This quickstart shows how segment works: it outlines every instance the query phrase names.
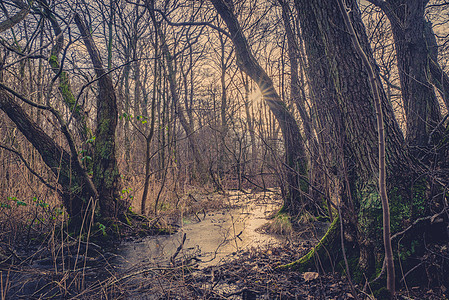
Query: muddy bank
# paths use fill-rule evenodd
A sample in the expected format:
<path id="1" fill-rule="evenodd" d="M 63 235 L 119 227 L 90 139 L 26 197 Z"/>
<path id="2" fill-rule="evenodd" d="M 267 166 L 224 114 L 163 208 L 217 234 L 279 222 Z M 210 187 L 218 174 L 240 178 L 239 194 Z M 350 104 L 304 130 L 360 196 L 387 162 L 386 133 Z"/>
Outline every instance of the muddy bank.
<path id="1" fill-rule="evenodd" d="M 130 238 L 120 243 L 110 243 L 108 247 L 72 241 L 68 244 L 53 244 L 51 240 L 26 254 L 11 251 L 9 260 L 0 264 L 2 283 L 1 296 L 5 299 L 354 299 L 356 295 L 352 292 L 347 279 L 337 274 L 299 273 L 294 271 L 278 270 L 278 266 L 297 260 L 313 247 L 326 230 L 326 224 L 317 222 L 308 224 L 289 235 L 282 236 L 266 234 L 260 229 L 278 209 L 281 203 L 275 195 L 259 194 L 247 195 L 240 193 L 229 196 L 226 206 L 208 212 L 204 207 L 186 216 L 180 215 L 177 219 L 179 230 L 176 234 L 141 238 Z M 444 299 L 449 296 L 445 287 L 432 288 L 410 286 L 400 292 L 399 299 Z M 362 299 L 369 299 L 369 289 L 364 291 L 362 286 L 355 286 L 356 294 Z M 439 255 L 449 256 L 448 250 L 442 247 L 433 251 Z"/>
<path id="2" fill-rule="evenodd" d="M 337 273 L 320 274 L 315 272 L 302 273 L 286 270 L 279 271 L 276 267 L 300 258 L 314 245 L 309 240 L 297 243 L 288 242 L 284 245 L 255 250 L 242 251 L 233 259 L 223 264 L 200 269 L 187 266 L 180 266 L 169 268 L 158 268 L 154 266 L 141 266 L 137 269 L 129 270 L 113 281 L 126 293 L 115 295 L 124 299 L 269 299 L 318 299 L 322 300 L 335 299 L 365 299 L 375 299 L 371 294 L 369 287 L 364 290 L 364 285 L 355 285 L 356 296 L 352 291 L 347 278 Z M 425 286 L 404 286 L 398 291 L 397 299 L 430 299 L 434 300 L 445 299 L 449 296 L 445 287 L 435 287 L 431 289 Z M 386 299 L 380 297 L 376 299 Z"/>

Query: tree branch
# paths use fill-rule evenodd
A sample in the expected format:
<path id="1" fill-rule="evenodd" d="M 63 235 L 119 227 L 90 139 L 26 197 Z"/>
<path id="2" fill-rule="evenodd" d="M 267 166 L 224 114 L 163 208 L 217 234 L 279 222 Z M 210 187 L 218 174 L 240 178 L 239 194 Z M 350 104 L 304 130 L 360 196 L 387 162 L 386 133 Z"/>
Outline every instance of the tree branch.
<path id="1" fill-rule="evenodd" d="M 17 93 L 11 89 L 0 83 L 0 87 L 17 97 L 26 103 L 37 108 L 43 109 L 48 111 L 52 113 L 56 118 L 60 124 L 61 130 L 64 135 L 65 136 L 70 149 L 71 155 L 74 159 L 77 169 L 81 174 L 84 178 L 84 180 L 88 185 L 90 192 L 97 197 L 98 196 L 98 192 L 89 176 L 88 177 L 86 170 L 82 166 L 78 158 L 78 154 L 77 152 L 75 143 L 67 125 L 67 124 L 63 119 L 59 112 L 52 107 L 48 106 L 39 105 L 23 96 Z M 14 107 L 13 103 L 16 104 L 12 100 L 8 99 L 9 100 L 8 104 Z M 16 119 L 10 118 L 16 123 Z M 21 114 L 25 114 L 22 111 Z"/>
<path id="2" fill-rule="evenodd" d="M 7 17 L 8 18 L 4 21 L 0 22 L 0 33 L 9 29 L 13 27 L 20 22 L 26 17 L 30 10 L 30 7 L 25 3 L 19 0 L 13 0 L 13 1 L 21 10 L 11 18 Z"/>
<path id="3" fill-rule="evenodd" d="M 19 157 L 24 164 L 27 169 L 35 176 L 46 186 L 51 189 L 60 193 L 60 191 L 56 189 L 56 188 L 45 181 L 45 179 L 38 174 L 32 169 L 30 165 L 25 159 L 21 153 L 14 149 L 8 147 L 2 144 L 0 144 L 0 148 L 2 148 L 15 154 Z"/>
<path id="4" fill-rule="evenodd" d="M 169 20 L 167 16 L 163 11 L 158 9 L 154 9 L 154 11 L 159 13 L 166 22 L 171 26 L 177 26 L 175 27 L 184 26 L 206 26 L 220 32 L 230 38 L 231 36 L 228 32 L 208 22 L 173 22 Z M 145 2 L 147 9 L 151 7 L 148 1 L 148 0 L 145 1 Z"/>

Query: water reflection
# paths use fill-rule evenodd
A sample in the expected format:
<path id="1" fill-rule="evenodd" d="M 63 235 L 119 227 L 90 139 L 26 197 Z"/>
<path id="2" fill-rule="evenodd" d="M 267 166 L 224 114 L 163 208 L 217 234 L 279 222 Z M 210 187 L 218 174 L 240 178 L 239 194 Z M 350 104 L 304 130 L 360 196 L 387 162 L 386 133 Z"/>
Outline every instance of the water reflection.
<path id="1" fill-rule="evenodd" d="M 253 247 L 255 248 L 286 241 L 283 237 L 260 233 L 257 229 L 267 222 L 267 217 L 280 208 L 280 202 L 274 199 L 273 195 L 261 194 L 252 194 L 250 198 L 243 194 L 239 193 L 229 197 L 230 208 L 189 217 L 183 219 L 180 230 L 175 234 L 167 236 L 159 236 L 147 237 L 142 240 L 122 243 L 117 250 L 118 257 L 115 263 L 121 268 L 127 268 L 134 265 L 147 264 L 166 265 L 182 243 L 183 235 L 186 234 L 186 239 L 180 252 L 176 257 L 178 261 L 182 260 L 185 263 L 198 263 L 198 267 L 204 267 L 219 264 L 222 260 L 239 251 Z"/>

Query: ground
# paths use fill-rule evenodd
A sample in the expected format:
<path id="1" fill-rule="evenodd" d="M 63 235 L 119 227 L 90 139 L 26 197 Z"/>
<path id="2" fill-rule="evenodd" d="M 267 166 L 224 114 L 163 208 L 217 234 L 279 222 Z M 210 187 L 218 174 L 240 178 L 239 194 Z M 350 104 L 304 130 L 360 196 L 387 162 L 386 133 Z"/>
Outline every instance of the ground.
<path id="1" fill-rule="evenodd" d="M 180 254 L 175 258 L 164 263 L 144 262 L 117 266 L 117 247 L 123 244 L 120 240 L 90 243 L 81 242 L 77 239 L 70 238 L 64 242 L 58 242 L 56 234 L 49 237 L 33 236 L 31 242 L 23 239 L 23 244 L 16 247 L 0 244 L 1 299 L 210 299 L 357 299 L 372 299 L 370 288 L 355 284 L 354 293 L 346 277 L 334 272 L 317 274 L 314 270 L 304 273 L 276 268 L 298 259 L 308 252 L 317 242 L 316 236 L 322 236 L 327 228 L 319 222 L 312 222 L 290 230 L 280 230 L 288 235 L 284 243 L 267 245 L 236 251 L 227 257 L 221 264 L 205 267 L 199 262 L 200 256 Z M 414 271 L 422 281 L 418 284 L 406 279 L 407 285 L 400 284 L 397 299 L 449 299 L 447 280 L 440 276 L 448 273 L 440 259 L 447 260 L 449 253 L 447 245 L 428 245 L 428 251 L 421 259 L 420 267 Z M 206 218 L 205 206 L 200 205 L 191 214 L 200 220 Z M 127 243 L 137 242 L 141 238 L 142 228 L 126 237 Z M 261 231 L 272 230 L 276 231 L 276 226 L 265 226 L 260 227 Z M 284 218 L 272 218 L 270 222 L 280 222 L 284 229 Z M 432 286 L 428 285 L 425 277 L 434 275 Z M 230 201 L 232 208 L 237 207 L 235 203 Z M 195 203 L 203 202 L 196 197 Z M 249 204 L 242 200 L 243 205 Z M 213 212 L 220 208 L 214 207 Z M 204 212 L 199 214 L 196 210 Z M 426 276 L 421 272 L 427 272 Z"/>

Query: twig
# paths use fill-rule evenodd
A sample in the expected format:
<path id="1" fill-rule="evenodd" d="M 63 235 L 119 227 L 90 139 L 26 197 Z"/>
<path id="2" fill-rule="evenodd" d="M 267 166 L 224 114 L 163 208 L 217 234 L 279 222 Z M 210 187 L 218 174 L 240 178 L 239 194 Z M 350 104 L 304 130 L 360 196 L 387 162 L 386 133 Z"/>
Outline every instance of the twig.
<path id="1" fill-rule="evenodd" d="M 175 259 L 178 255 L 182 249 L 186 239 L 186 233 L 184 233 L 183 236 L 181 243 L 178 247 L 174 254 L 171 258 L 170 260 L 173 265 L 175 264 Z"/>
<path id="2" fill-rule="evenodd" d="M 46 182 L 44 178 L 40 176 L 37 172 L 32 169 L 30 165 L 25 159 L 21 153 L 14 149 L 8 147 L 4 145 L 0 144 L 0 148 L 2 148 L 15 154 L 19 157 L 24 164 L 27 169 L 35 176 L 46 186 L 52 190 L 60 192 L 55 187 Z"/>
<path id="3" fill-rule="evenodd" d="M 448 211 L 448 207 L 445 207 L 442 211 L 438 213 L 431 216 L 423 217 L 417 219 L 410 225 L 405 229 L 402 231 L 397 233 L 392 236 L 391 237 L 392 240 L 398 237 L 399 236 L 404 234 L 411 229 L 416 225 L 421 222 L 425 221 L 430 220 L 431 223 L 433 223 L 435 219 L 443 214 L 447 211 Z"/>

